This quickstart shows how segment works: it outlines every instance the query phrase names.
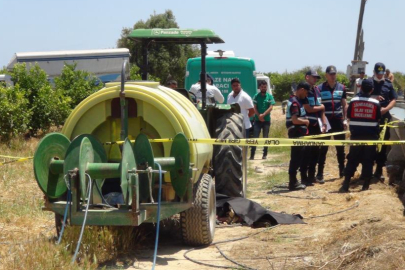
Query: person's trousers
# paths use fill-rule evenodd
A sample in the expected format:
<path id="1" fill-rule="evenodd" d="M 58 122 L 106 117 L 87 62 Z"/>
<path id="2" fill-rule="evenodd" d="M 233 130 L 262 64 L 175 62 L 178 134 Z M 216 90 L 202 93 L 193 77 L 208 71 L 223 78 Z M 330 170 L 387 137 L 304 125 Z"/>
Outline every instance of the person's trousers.
<path id="1" fill-rule="evenodd" d="M 315 174 L 316 164 L 318 163 L 318 159 L 320 151 L 320 147 L 318 146 L 307 146 L 306 148 L 305 146 L 304 154 L 305 158 L 302 159 L 302 162 L 300 168 L 300 172 L 304 174 L 308 172 L 312 174 Z M 320 128 L 318 124 L 317 126 L 308 126 L 308 135 L 317 135 L 321 134 Z M 322 139 L 324 138 L 319 138 Z"/>
<path id="2" fill-rule="evenodd" d="M 384 167 L 387 159 L 387 145 L 383 145 L 381 149 L 381 151 L 376 153 L 376 157 L 375 159 L 377 166 Z M 386 129 L 385 137 L 384 135 L 384 140 L 389 140 L 390 138 L 390 129 L 388 126 Z M 384 124 L 385 120 L 385 118 L 384 118 L 380 121 L 380 125 Z M 389 117 L 388 120 L 389 123 L 391 121 L 391 117 Z M 380 132 L 382 131 L 383 127 L 380 127 Z"/>
<path id="3" fill-rule="evenodd" d="M 270 127 L 271 123 L 270 121 L 262 121 L 264 122 L 259 121 L 255 121 L 253 128 L 254 134 L 254 138 L 259 138 L 261 132 L 263 132 L 263 138 L 268 138 L 269 134 Z M 255 155 L 256 147 L 257 146 L 252 146 L 251 149 L 251 156 L 253 156 Z M 266 156 L 268 151 L 268 147 L 264 147 L 263 154 L 263 156 Z"/>
<path id="4" fill-rule="evenodd" d="M 297 172 L 297 171 L 300 167 L 304 156 L 305 147 L 303 146 L 291 146 L 291 153 L 289 167 L 289 172 L 288 170 L 289 175 L 296 176 Z"/>
<path id="5" fill-rule="evenodd" d="M 372 173 L 374 161 L 376 154 L 376 146 L 360 145 L 362 146 L 351 146 L 347 158 L 348 159 L 345 170 L 345 177 L 352 178 L 357 168 L 360 163 L 362 164 L 362 170 L 361 174 L 365 179 L 369 179 L 372 177 Z"/>
<path id="6" fill-rule="evenodd" d="M 321 149 L 320 150 L 318 162 L 319 163 L 318 170 L 323 170 L 325 164 L 327 152 L 328 152 L 328 146 L 323 146 L 319 148 Z M 343 170 L 345 157 L 344 146 L 336 146 L 337 156 L 337 160 L 340 168 Z M 331 130 L 327 133 L 331 133 L 344 131 L 343 124 L 341 120 L 330 120 Z M 334 138 L 336 140 L 345 140 L 345 134 L 340 134 L 342 135 L 335 135 Z M 325 140 L 329 140 L 332 138 L 330 137 L 324 137 L 321 139 Z"/>

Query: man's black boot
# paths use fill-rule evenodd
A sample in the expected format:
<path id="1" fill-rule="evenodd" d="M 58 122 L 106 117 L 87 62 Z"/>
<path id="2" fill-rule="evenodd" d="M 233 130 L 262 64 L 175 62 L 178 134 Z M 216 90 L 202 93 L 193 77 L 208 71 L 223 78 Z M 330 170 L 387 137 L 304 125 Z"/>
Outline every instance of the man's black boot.
<path id="1" fill-rule="evenodd" d="M 308 170 L 308 182 L 312 183 L 316 183 L 315 171 L 313 170 Z"/>
<path id="2" fill-rule="evenodd" d="M 249 159 L 252 160 L 254 160 L 255 152 L 252 151 Z"/>
<path id="3" fill-rule="evenodd" d="M 289 177 L 289 190 L 291 191 L 305 189 L 306 187 L 306 186 L 298 182 L 297 177 L 296 179 L 296 175 L 294 175 L 290 174 Z"/>
<path id="4" fill-rule="evenodd" d="M 362 186 L 362 191 L 365 191 L 369 189 L 370 182 L 370 178 L 365 178 L 364 181 L 363 188 Z"/>
<path id="5" fill-rule="evenodd" d="M 322 184 L 326 183 L 325 182 L 324 180 L 323 173 L 324 167 L 319 165 L 318 166 L 318 171 L 316 176 L 317 182 L 317 183 Z"/>
<path id="6" fill-rule="evenodd" d="M 345 193 L 349 192 L 349 188 L 350 182 L 351 177 L 346 176 L 344 181 L 340 189 L 339 190 L 340 193 Z"/>
<path id="7" fill-rule="evenodd" d="M 344 176 L 344 168 L 345 170 L 344 164 L 340 165 L 342 164 L 339 164 L 339 178 L 345 177 Z"/>
<path id="8" fill-rule="evenodd" d="M 381 165 L 377 165 L 376 169 L 373 175 L 373 177 L 379 180 L 381 180 L 382 174 L 382 167 Z"/>
<path id="9" fill-rule="evenodd" d="M 267 159 L 267 151 L 268 151 L 266 147 L 263 151 L 263 154 L 262 159 Z"/>
<path id="10" fill-rule="evenodd" d="M 311 181 L 310 182 L 306 172 L 300 172 L 301 178 L 301 183 L 305 185 L 306 186 L 313 186 L 313 184 Z"/>

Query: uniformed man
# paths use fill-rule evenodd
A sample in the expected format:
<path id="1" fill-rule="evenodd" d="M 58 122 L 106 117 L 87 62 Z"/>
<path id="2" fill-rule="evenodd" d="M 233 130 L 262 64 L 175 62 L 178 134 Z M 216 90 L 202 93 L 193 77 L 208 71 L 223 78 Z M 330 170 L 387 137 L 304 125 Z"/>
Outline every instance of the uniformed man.
<path id="1" fill-rule="evenodd" d="M 310 86 L 307 82 L 302 82 L 298 84 L 297 89 L 294 96 L 291 96 L 288 101 L 286 115 L 286 125 L 288 132 L 288 138 L 297 138 L 303 136 L 307 134 L 307 128 L 310 122 L 307 118 L 305 108 L 304 110 L 303 103 L 305 102 L 307 103 L 306 99 Z M 297 177 L 297 171 L 300 166 L 301 165 L 304 153 L 304 146 L 291 146 L 291 157 L 289 167 L 289 190 L 294 190 L 305 189 L 306 186 L 298 182 Z"/>
<path id="2" fill-rule="evenodd" d="M 379 122 L 381 118 L 381 107 L 379 101 L 371 97 L 371 93 L 373 92 L 373 81 L 369 79 L 362 80 L 361 89 L 361 94 L 353 98 L 350 103 L 348 108 L 347 115 L 350 121 L 349 124 L 351 135 L 351 140 L 377 140 L 379 137 Z M 348 156 L 347 155 L 348 161 L 345 170 L 345 179 L 339 191 L 342 192 L 348 192 L 349 190 L 350 179 L 354 174 L 358 165 L 362 164 L 362 174 L 364 181 L 362 190 L 368 190 L 372 173 L 376 151 L 376 147 L 372 145 L 362 145 L 360 146 L 351 146 Z"/>
<path id="3" fill-rule="evenodd" d="M 305 78 L 306 82 L 310 85 L 310 89 L 307 97 L 308 103 L 302 101 L 304 107 L 306 111 L 307 117 L 310 123 L 308 127 L 308 135 L 317 135 L 326 132 L 326 118 L 324 112 L 325 108 L 323 104 L 321 104 L 321 97 L 320 92 L 318 88 L 315 84 L 320 77 L 316 70 L 312 69 L 307 72 Z M 305 148 L 305 156 L 309 158 L 303 158 L 300 168 L 301 179 L 302 183 L 308 186 L 312 185 L 316 182 L 315 173 L 316 165 L 318 160 L 319 152 L 319 146 L 309 146 Z M 323 179 L 317 181 L 322 184 L 325 183 Z"/>
<path id="4" fill-rule="evenodd" d="M 346 90 L 344 85 L 336 81 L 336 76 L 337 72 L 336 67 L 331 65 L 326 68 L 326 75 L 327 81 L 319 85 L 322 101 L 322 103 L 325 107 L 325 114 L 330 124 L 331 128 L 328 132 L 332 133 L 346 130 L 347 126 L 346 111 L 347 107 L 346 98 Z M 322 146 L 320 149 L 320 153 L 318 163 L 317 179 L 321 181 L 323 180 L 323 174 L 326 157 L 328 150 L 328 146 Z M 339 175 L 339 177 L 344 177 L 344 165 L 345 157 L 344 146 L 336 146 Z M 345 134 L 344 134 L 334 136 L 335 139 L 340 140 L 345 140 Z M 331 139 L 330 138 L 323 138 L 325 139 Z"/>
<path id="5" fill-rule="evenodd" d="M 396 103 L 397 95 L 393 87 L 392 82 L 388 79 L 384 78 L 385 69 L 385 65 L 379 62 L 375 64 L 373 82 L 374 80 L 374 88 L 373 97 L 380 101 L 382 118 L 381 119 L 380 124 L 384 124 L 386 119 L 389 123 L 391 120 L 391 116 L 389 110 L 393 108 Z M 382 169 L 385 165 L 386 159 L 386 152 L 387 146 L 383 145 L 381 151 L 376 154 L 376 169 L 374 173 L 374 177 L 383 181 Z M 385 135 L 384 140 L 389 140 L 390 136 L 390 131 L 387 127 Z"/>

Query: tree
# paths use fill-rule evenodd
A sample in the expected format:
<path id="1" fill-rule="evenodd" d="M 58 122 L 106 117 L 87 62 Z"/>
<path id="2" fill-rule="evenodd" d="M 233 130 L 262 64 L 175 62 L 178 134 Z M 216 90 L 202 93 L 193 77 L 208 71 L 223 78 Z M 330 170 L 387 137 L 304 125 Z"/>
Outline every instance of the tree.
<path id="1" fill-rule="evenodd" d="M 195 57 L 200 54 L 199 48 L 195 45 L 162 44 L 156 43 L 149 44 L 149 74 L 161 79 L 159 83 L 164 84 L 169 80 L 173 79 L 178 81 L 179 86 L 184 86 L 184 76 L 186 68 L 187 59 Z M 131 28 L 123 28 L 121 32 L 121 37 L 117 42 L 117 48 L 127 48 L 131 51 L 130 63 L 139 67 L 142 68 L 143 58 L 141 44 L 136 43 L 128 38 L 129 34 L 135 29 L 168 28 L 179 28 L 172 11 L 167 9 L 164 13 L 151 15 L 147 21 L 140 20 Z"/>
<path id="2" fill-rule="evenodd" d="M 54 78 L 55 84 L 55 88 L 61 91 L 66 96 L 71 97 L 71 102 L 70 106 L 73 110 L 79 103 L 93 93 L 101 89 L 103 86 L 102 82 L 97 77 L 86 71 L 82 70 L 76 70 L 77 63 L 70 65 L 65 63 L 65 64 L 59 77 Z"/>
<path id="3" fill-rule="evenodd" d="M 393 83 L 394 87 L 397 91 L 401 90 L 403 94 L 403 92 L 405 89 L 405 74 L 400 72 L 394 72 L 394 81 Z"/>
<path id="4" fill-rule="evenodd" d="M 28 100 L 25 95 L 26 94 L 24 90 L 18 89 L 18 86 L 14 87 L 4 87 L 0 85 L 0 141 L 4 142 L 8 141 L 13 137 L 24 134 L 28 130 L 30 121 L 32 116 L 32 112 L 30 108 Z"/>
<path id="5" fill-rule="evenodd" d="M 301 81 L 305 80 L 305 74 L 311 67 L 307 66 L 299 70 L 290 73 L 286 72 L 281 74 L 277 73 L 267 73 L 266 75 L 270 77 L 271 84 L 275 86 L 275 89 L 273 93 L 274 98 L 278 101 L 282 101 L 286 99 L 290 96 L 293 86 L 297 84 Z M 350 87 L 350 81 L 343 72 L 338 72 L 337 77 L 337 81 L 344 84 L 347 89 Z M 311 68 L 316 69 L 321 78 L 318 82 L 319 83 L 326 81 L 326 77 L 324 72 L 321 66 L 316 66 Z"/>
<path id="6" fill-rule="evenodd" d="M 46 72 L 40 68 L 38 64 L 28 66 L 24 63 L 15 65 L 10 73 L 14 83 L 14 87 L 7 88 L 15 94 L 8 94 L 5 89 L 4 95 L 17 104 L 23 110 L 30 111 L 29 115 L 23 113 L 24 118 L 20 118 L 19 122 L 23 123 L 27 117 L 30 117 L 28 124 L 21 124 L 21 129 L 28 129 L 31 135 L 37 135 L 39 130 L 46 131 L 53 125 L 58 126 L 62 124 L 70 112 L 70 98 L 65 96 L 59 89 L 53 89 L 47 78 Z M 14 114 L 23 114 L 10 104 L 3 105 L 14 111 Z M 10 134 L 19 134 L 23 132 L 22 130 L 15 131 L 11 130 Z M 3 121 L 0 125 L 4 125 Z M 7 138 L 3 134 L 2 137 Z"/>

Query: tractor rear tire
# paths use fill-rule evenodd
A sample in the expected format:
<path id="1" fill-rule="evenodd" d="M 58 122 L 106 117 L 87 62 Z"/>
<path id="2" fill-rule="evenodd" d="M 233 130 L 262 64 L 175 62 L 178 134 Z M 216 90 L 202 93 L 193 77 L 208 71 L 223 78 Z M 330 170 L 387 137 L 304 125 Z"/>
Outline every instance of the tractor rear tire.
<path id="1" fill-rule="evenodd" d="M 243 197 L 243 187 L 242 183 L 243 175 L 242 164 L 243 160 L 242 153 L 242 147 L 234 145 L 214 145 L 214 154 L 213 163 L 215 179 L 215 184 L 216 192 L 231 197 Z M 217 120 L 216 131 L 216 138 L 221 139 L 230 139 L 234 140 L 239 139 L 243 139 L 245 131 L 242 114 L 229 112 Z"/>
<path id="2" fill-rule="evenodd" d="M 212 243 L 214 237 L 216 222 L 216 198 L 215 187 L 212 178 L 209 174 L 204 174 L 196 184 L 194 192 L 194 201 L 193 206 L 185 211 L 181 212 L 180 217 L 183 242 L 188 245 L 197 246 L 208 245 Z"/>

